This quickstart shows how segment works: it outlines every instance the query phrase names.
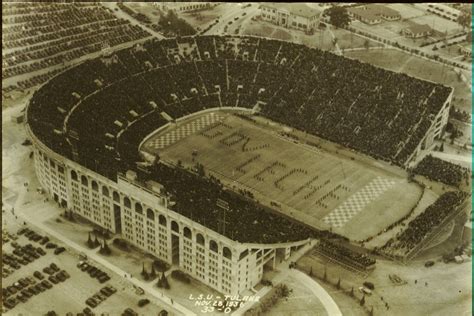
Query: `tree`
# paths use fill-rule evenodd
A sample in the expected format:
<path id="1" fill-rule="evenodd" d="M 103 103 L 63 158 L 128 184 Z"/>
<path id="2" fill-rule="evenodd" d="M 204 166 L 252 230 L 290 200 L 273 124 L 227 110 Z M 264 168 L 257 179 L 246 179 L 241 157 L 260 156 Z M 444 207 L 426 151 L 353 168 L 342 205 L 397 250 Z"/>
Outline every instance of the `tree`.
<path id="1" fill-rule="evenodd" d="M 466 6 L 461 9 L 458 17 L 457 22 L 461 27 L 462 25 L 463 30 L 470 27 L 471 24 L 472 14 L 470 7 L 471 6 Z"/>
<path id="2" fill-rule="evenodd" d="M 100 243 L 97 238 L 97 235 L 94 235 L 95 237 L 93 244 L 93 248 L 95 248 L 99 246 L 100 244 Z"/>
<path id="3" fill-rule="evenodd" d="M 104 237 L 103 244 L 104 245 L 101 245 L 100 253 L 104 255 L 109 255 L 111 254 L 111 250 L 107 243 L 105 238 Z"/>
<path id="4" fill-rule="evenodd" d="M 439 149 L 440 152 L 443 152 L 444 150 L 444 143 L 442 143 Z"/>
<path id="5" fill-rule="evenodd" d="M 350 22 L 350 18 L 347 11 L 344 7 L 335 6 L 328 9 L 329 22 L 337 28 L 342 28 L 348 26 Z"/>
<path id="6" fill-rule="evenodd" d="M 143 263 L 142 266 L 142 270 L 141 274 L 143 277 L 146 273 L 145 267 L 145 263 Z"/>
<path id="7" fill-rule="evenodd" d="M 153 264 L 152 263 L 151 268 L 150 277 L 154 279 L 155 277 L 156 279 L 156 272 Z"/>
<path id="8" fill-rule="evenodd" d="M 162 275 L 159 282 L 158 283 L 159 285 L 161 281 L 161 287 L 166 288 L 164 289 L 169 289 L 170 287 L 167 279 L 164 272 L 162 272 Z"/>
<path id="9" fill-rule="evenodd" d="M 360 306 L 364 306 L 365 304 L 365 295 L 363 295 L 362 299 L 360 301 Z"/>
<path id="10" fill-rule="evenodd" d="M 341 281 L 339 277 L 337 284 L 336 285 L 337 289 L 340 289 L 341 285 Z"/>
<path id="11" fill-rule="evenodd" d="M 94 244 L 91 237 L 91 233 L 89 231 L 88 235 L 87 246 L 90 248 L 94 248 Z"/>

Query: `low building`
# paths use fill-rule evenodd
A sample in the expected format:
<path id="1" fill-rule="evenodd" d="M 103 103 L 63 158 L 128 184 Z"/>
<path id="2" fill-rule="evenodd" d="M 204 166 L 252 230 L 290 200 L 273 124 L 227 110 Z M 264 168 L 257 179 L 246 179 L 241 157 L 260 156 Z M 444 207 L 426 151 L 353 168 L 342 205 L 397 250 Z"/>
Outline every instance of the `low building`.
<path id="1" fill-rule="evenodd" d="M 177 12 L 177 13 L 188 12 L 199 10 L 209 9 L 219 4 L 219 2 L 154 2 L 153 4 L 163 11 L 167 11 L 171 10 Z"/>
<path id="2" fill-rule="evenodd" d="M 347 9 L 349 16 L 355 19 L 357 19 L 364 23 L 372 25 L 381 23 L 384 20 L 388 21 L 392 21 L 399 20 L 401 16 L 398 11 L 383 5 L 379 5 L 371 4 L 371 5 L 352 7 Z"/>
<path id="3" fill-rule="evenodd" d="M 433 29 L 429 26 L 426 24 L 417 24 L 406 28 L 402 30 L 402 32 L 406 37 L 413 38 L 420 38 L 429 36 L 433 34 Z"/>
<path id="4" fill-rule="evenodd" d="M 261 18 L 266 21 L 289 28 L 291 28 L 306 31 L 313 31 L 318 25 L 321 12 L 318 10 L 303 3 L 265 3 L 260 6 L 261 14 Z"/>

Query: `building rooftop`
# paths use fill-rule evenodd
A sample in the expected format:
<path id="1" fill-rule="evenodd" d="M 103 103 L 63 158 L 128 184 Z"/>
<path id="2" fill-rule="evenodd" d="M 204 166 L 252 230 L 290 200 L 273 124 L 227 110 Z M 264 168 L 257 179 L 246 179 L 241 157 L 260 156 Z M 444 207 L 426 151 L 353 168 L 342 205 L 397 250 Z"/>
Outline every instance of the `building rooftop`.
<path id="1" fill-rule="evenodd" d="M 378 18 L 381 16 L 400 17 L 400 15 L 398 11 L 390 8 L 383 5 L 371 4 L 371 5 L 355 7 L 349 8 L 348 11 L 354 14 L 356 14 L 367 19 L 371 19 L 373 20 Z"/>
<path id="2" fill-rule="evenodd" d="M 432 31 L 432 29 L 429 25 L 425 24 L 417 24 L 410 26 L 405 29 L 407 30 L 414 34 L 423 33 Z"/>
<path id="3" fill-rule="evenodd" d="M 283 10 L 287 11 L 291 14 L 306 17 L 308 18 L 313 17 L 320 14 L 322 12 L 304 3 L 265 3 L 260 6 L 274 9 L 279 10 Z"/>

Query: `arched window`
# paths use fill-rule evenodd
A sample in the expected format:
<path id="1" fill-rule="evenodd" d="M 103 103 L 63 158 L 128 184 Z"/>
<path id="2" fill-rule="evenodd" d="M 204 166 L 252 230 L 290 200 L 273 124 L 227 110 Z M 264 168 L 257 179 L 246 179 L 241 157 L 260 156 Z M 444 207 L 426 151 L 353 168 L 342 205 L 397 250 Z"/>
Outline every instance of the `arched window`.
<path id="1" fill-rule="evenodd" d="M 191 239 L 192 239 L 192 234 L 191 230 L 187 227 L 184 227 L 183 231 L 184 237 Z"/>
<path id="2" fill-rule="evenodd" d="M 77 173 L 73 170 L 71 172 L 71 176 L 72 180 L 78 181 L 78 177 Z"/>
<path id="3" fill-rule="evenodd" d="M 119 194 L 115 191 L 113 193 L 113 200 L 117 202 L 120 202 L 120 198 Z"/>
<path id="4" fill-rule="evenodd" d="M 88 186 L 88 181 L 86 176 L 82 175 L 81 177 L 81 181 L 82 185 L 87 186 Z"/>
<path id="5" fill-rule="evenodd" d="M 210 250 L 215 251 L 213 252 L 218 252 L 218 247 L 217 243 L 213 240 L 210 240 L 209 246 Z"/>
<path id="6" fill-rule="evenodd" d="M 231 250 L 227 247 L 223 247 L 223 255 L 224 257 L 230 259 L 231 261 L 232 257 L 232 253 Z"/>
<path id="7" fill-rule="evenodd" d="M 205 243 L 204 236 L 203 238 L 202 234 L 198 233 L 196 236 L 196 242 L 201 245 L 204 245 Z"/>
<path id="8" fill-rule="evenodd" d="M 94 191 L 98 191 L 98 186 L 97 182 L 93 180 L 91 183 L 92 188 Z"/>
<path id="9" fill-rule="evenodd" d="M 124 206 L 128 208 L 131 208 L 131 202 L 129 198 L 128 197 L 124 197 Z"/>
<path id="10" fill-rule="evenodd" d="M 149 207 L 147 210 L 147 218 L 151 220 L 154 220 L 154 214 L 153 209 L 152 211 Z"/>
<path id="11" fill-rule="evenodd" d="M 103 186 L 102 189 L 102 194 L 107 197 L 109 197 L 109 191 L 107 187 Z"/>
<path id="12" fill-rule="evenodd" d="M 165 216 L 163 215 L 159 215 L 159 224 L 165 226 L 167 225 L 167 221 Z"/>
<path id="13" fill-rule="evenodd" d="M 143 209 L 141 204 L 137 202 L 136 204 L 135 202 L 135 211 L 140 214 L 143 214 Z"/>
<path id="14" fill-rule="evenodd" d="M 179 232 L 179 226 L 177 222 L 173 221 L 171 223 L 171 229 L 176 232 Z"/>

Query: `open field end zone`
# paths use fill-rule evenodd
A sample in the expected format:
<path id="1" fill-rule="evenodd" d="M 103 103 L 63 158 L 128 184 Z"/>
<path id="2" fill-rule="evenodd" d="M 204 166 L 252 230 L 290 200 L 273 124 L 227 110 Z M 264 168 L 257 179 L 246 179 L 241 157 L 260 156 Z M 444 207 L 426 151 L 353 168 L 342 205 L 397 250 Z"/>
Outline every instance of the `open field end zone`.
<path id="1" fill-rule="evenodd" d="M 308 146 L 284 137 L 273 128 L 267 128 L 265 123 L 244 119 L 238 116 L 220 111 L 200 114 L 171 126 L 153 135 L 142 144 L 141 150 L 153 155 L 159 154 L 161 160 L 175 164 L 179 161 L 185 167 L 192 167 L 199 163 L 203 165 L 206 173 L 216 176 L 228 186 L 251 191 L 257 200 L 264 204 L 275 207 L 282 213 L 314 227 L 327 229 L 331 227 L 337 232 L 355 240 L 361 240 L 379 232 L 408 213 L 420 196 L 421 191 L 414 183 L 408 183 L 406 179 L 382 169 L 372 167 L 318 148 Z M 359 227 L 368 227 L 361 231 Z M 212 122 L 206 125 L 201 122 Z"/>

